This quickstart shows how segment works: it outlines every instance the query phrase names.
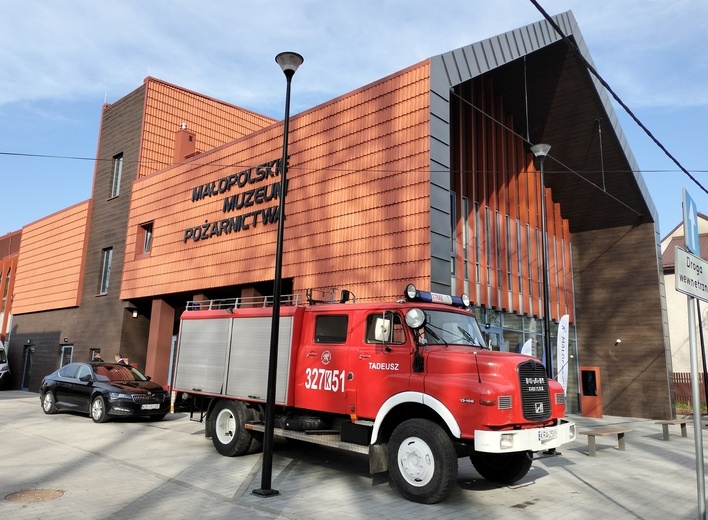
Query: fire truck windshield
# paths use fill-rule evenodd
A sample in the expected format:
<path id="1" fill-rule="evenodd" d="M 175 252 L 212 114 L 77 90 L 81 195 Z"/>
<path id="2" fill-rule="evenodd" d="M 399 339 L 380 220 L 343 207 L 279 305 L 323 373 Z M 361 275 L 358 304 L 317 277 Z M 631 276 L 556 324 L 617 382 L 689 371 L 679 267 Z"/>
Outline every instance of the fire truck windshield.
<path id="1" fill-rule="evenodd" d="M 485 344 L 481 331 L 477 322 L 473 316 L 451 312 L 435 310 L 426 310 L 426 323 L 424 327 L 424 337 L 428 345 L 437 344 L 441 344 L 446 345 L 450 344 L 467 345 L 479 347 L 483 347 Z"/>

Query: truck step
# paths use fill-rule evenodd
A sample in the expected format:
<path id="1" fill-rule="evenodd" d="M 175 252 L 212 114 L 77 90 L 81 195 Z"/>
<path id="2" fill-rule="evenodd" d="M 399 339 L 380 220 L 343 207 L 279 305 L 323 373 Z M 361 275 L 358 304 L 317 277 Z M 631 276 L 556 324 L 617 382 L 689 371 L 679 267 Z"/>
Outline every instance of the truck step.
<path id="1" fill-rule="evenodd" d="M 324 446 L 336 448 L 369 455 L 369 446 L 361 445 L 341 441 L 341 435 L 335 430 L 315 430 L 299 431 L 287 430 L 280 428 L 274 428 L 273 432 L 275 436 L 294 439 Z M 249 430 L 261 432 L 265 432 L 265 425 L 261 423 L 248 423 L 243 426 Z"/>

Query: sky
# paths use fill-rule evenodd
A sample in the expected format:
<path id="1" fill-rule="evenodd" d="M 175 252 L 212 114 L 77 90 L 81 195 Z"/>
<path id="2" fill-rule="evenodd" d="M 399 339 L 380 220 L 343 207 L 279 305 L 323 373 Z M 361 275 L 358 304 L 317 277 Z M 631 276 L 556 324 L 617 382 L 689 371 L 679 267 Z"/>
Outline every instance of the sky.
<path id="1" fill-rule="evenodd" d="M 281 51 L 296 51 L 306 59 L 292 81 L 291 116 L 431 57 L 540 20 L 544 17 L 530 0 L 258 0 L 148 0 L 22 0 L 0 0 L 3 5 L 0 20 L 0 236 L 90 198 L 102 104 L 113 103 L 140 86 L 147 75 L 277 119 L 284 115 L 285 79 L 274 58 Z M 682 188 L 686 189 L 702 214 L 708 214 L 708 97 L 708 1 L 680 0 L 536 0 L 551 15 L 572 10 L 598 72 L 622 100 L 697 182 L 682 172 L 617 104 L 615 110 L 658 212 L 661 238 L 682 222 Z"/>

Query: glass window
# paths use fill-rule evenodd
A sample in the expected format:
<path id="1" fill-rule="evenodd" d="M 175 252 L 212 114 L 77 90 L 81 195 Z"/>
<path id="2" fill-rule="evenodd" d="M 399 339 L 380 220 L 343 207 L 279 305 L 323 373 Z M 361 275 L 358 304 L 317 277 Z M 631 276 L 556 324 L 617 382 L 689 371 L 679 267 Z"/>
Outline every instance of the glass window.
<path id="1" fill-rule="evenodd" d="M 385 343 L 401 344 L 405 342 L 405 334 L 401 317 L 397 314 L 387 313 L 378 313 L 368 316 L 367 321 L 367 327 L 366 342 L 371 343 L 382 343 L 382 337 L 385 338 Z"/>
<path id="2" fill-rule="evenodd" d="M 68 364 L 64 366 L 60 369 L 59 374 L 61 377 L 70 378 L 76 378 L 76 376 L 79 366 L 78 364 L 72 364 Z"/>
<path id="3" fill-rule="evenodd" d="M 112 258 L 112 248 L 107 248 L 102 250 L 102 257 L 101 278 L 99 292 L 99 294 L 106 294 L 108 290 Z"/>
<path id="4" fill-rule="evenodd" d="M 77 374 L 77 378 L 80 379 L 83 377 L 88 376 L 92 376 L 92 372 L 88 366 L 86 365 L 81 365 L 79 369 Z"/>
<path id="5" fill-rule="evenodd" d="M 151 246 L 153 233 L 153 224 L 154 223 L 151 222 L 141 225 L 142 245 L 142 254 L 149 254 L 151 250 Z"/>
<path id="6" fill-rule="evenodd" d="M 503 324 L 505 329 L 522 330 L 522 317 L 518 315 L 514 314 L 503 314 Z"/>
<path id="7" fill-rule="evenodd" d="M 120 189 L 120 185 L 122 173 L 123 157 L 123 153 L 121 153 L 113 157 L 113 170 L 111 192 L 111 197 L 115 197 L 119 195 Z"/>
<path id="8" fill-rule="evenodd" d="M 11 268 L 9 268 L 7 272 L 7 274 L 3 290 L 2 302 L 0 304 L 0 312 L 3 312 L 5 310 L 6 306 L 7 299 L 9 286 L 10 284 Z M 2 281 L 1 279 L 0 282 Z"/>
<path id="9" fill-rule="evenodd" d="M 345 343 L 347 338 L 348 322 L 348 316 L 334 316 L 324 315 L 316 317 L 315 341 L 319 343 Z"/>

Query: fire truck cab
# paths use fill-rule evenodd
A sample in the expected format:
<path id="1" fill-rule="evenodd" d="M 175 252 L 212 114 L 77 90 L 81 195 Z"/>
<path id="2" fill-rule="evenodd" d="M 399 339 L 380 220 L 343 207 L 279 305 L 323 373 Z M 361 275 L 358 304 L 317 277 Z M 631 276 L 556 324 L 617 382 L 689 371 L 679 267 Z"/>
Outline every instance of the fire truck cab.
<path id="1" fill-rule="evenodd" d="M 418 290 L 410 284 L 404 292 L 405 298 L 395 302 L 345 303 L 346 296 L 339 302 L 304 305 L 295 294 L 281 301 L 278 335 L 274 435 L 365 453 L 369 456 L 371 473 L 389 471 L 391 485 L 409 500 L 431 504 L 445 499 L 456 482 L 458 457 L 468 456 L 484 479 L 509 484 L 523 478 L 531 467 L 533 451 L 553 449 L 576 438 L 575 425 L 565 419 L 565 394 L 560 384 L 547 377 L 543 364 L 527 355 L 489 351 L 465 295 L 454 297 Z M 234 456 L 262 450 L 272 322 L 272 297 L 258 303 L 241 299 L 189 302 L 182 316 L 174 372 L 173 398 L 188 399 L 199 419 L 206 422 L 205 432 L 221 455 Z"/>

